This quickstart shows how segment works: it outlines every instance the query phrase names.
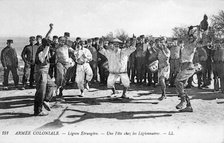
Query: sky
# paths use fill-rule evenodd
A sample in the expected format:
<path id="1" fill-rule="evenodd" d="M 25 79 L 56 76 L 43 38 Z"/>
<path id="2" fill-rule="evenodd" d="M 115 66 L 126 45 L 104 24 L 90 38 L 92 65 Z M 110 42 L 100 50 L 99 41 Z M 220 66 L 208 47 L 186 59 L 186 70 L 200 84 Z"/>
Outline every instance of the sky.
<path id="1" fill-rule="evenodd" d="M 219 10 L 224 10 L 224 0 L 0 0 L 0 37 L 7 36 L 28 36 L 42 34 L 40 35 L 45 35 L 49 28 L 49 23 L 54 23 L 54 28 L 51 35 L 62 35 L 66 31 L 70 32 L 71 37 L 92 37 L 105 35 L 110 32 L 114 32 L 119 29 L 122 29 L 127 32 L 130 36 L 134 33 L 136 35 L 141 35 L 141 34 L 157 36 L 172 36 L 172 28 L 182 26 L 186 26 L 199 24 L 205 13 L 210 17 L 215 14 L 218 14 Z"/>

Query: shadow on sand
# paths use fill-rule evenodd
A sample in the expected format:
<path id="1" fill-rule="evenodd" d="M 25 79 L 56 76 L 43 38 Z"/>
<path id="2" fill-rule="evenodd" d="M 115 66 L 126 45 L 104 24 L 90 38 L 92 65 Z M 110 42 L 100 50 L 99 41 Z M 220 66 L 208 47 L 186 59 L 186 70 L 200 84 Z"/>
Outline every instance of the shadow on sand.
<path id="1" fill-rule="evenodd" d="M 179 111 L 125 111 L 113 113 L 97 113 L 78 110 L 72 109 L 65 109 L 58 118 L 53 121 L 46 124 L 36 129 L 37 130 L 44 130 L 48 129 L 49 130 L 58 129 L 64 126 L 64 124 L 73 124 L 77 123 L 91 119 L 97 119 L 101 118 L 110 119 L 125 120 L 142 119 L 157 118 L 166 117 L 170 117 L 173 115 L 171 114 L 180 113 Z M 66 116 L 67 118 L 76 120 L 69 122 L 65 121 L 61 121 L 60 117 L 66 112 L 64 111 L 69 111 L 78 112 L 78 114 L 82 113 L 81 114 L 83 115 L 71 115 Z M 77 114 L 76 112 L 75 114 Z M 151 115 L 152 114 L 154 115 Z M 156 115 L 157 114 L 159 115 Z"/>

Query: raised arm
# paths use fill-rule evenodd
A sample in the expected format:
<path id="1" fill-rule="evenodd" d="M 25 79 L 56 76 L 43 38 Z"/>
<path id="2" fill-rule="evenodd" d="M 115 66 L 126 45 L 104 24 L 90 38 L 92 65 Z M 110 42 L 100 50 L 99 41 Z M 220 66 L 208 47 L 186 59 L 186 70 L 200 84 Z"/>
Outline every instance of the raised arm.
<path id="1" fill-rule="evenodd" d="M 133 39 L 133 41 L 132 45 L 128 48 L 124 49 L 123 51 L 126 55 L 130 55 L 132 53 L 136 50 L 136 39 Z"/>
<path id="2" fill-rule="evenodd" d="M 50 28 L 45 37 L 47 39 L 48 39 L 51 33 L 53 28 L 53 24 L 52 23 L 48 26 L 50 26 Z"/>

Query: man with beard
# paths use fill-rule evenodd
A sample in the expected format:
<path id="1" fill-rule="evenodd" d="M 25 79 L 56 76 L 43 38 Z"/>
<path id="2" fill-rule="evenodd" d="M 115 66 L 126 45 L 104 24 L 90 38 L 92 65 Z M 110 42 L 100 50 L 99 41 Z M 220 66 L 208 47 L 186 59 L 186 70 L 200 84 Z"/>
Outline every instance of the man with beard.
<path id="1" fill-rule="evenodd" d="M 126 92 L 129 86 L 130 86 L 130 81 L 127 72 L 127 66 L 128 58 L 132 52 L 134 52 L 136 49 L 136 39 L 133 40 L 133 44 L 130 47 L 122 49 L 119 49 L 119 44 L 121 44 L 121 41 L 117 39 L 114 39 L 113 41 L 109 43 L 108 49 L 104 49 L 101 45 L 100 53 L 101 53 L 107 57 L 109 66 L 109 75 L 107 81 L 107 87 L 111 89 L 112 89 L 112 95 L 116 94 L 115 86 L 114 86 L 117 79 L 120 77 L 122 83 L 124 87 L 123 88 L 123 92 L 121 98 L 129 98 L 126 96 Z"/>

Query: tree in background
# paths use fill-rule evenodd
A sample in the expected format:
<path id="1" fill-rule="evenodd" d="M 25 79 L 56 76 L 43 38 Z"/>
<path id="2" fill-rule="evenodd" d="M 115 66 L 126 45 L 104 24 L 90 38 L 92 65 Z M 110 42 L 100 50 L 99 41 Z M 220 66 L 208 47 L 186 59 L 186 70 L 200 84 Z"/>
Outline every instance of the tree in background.
<path id="1" fill-rule="evenodd" d="M 125 41 L 129 38 L 128 37 L 127 31 L 126 33 L 123 29 L 120 29 L 116 30 L 115 34 L 116 33 L 115 35 L 117 36 L 115 37 L 122 41 L 124 42 Z"/>
<path id="2" fill-rule="evenodd" d="M 221 10 L 217 15 L 213 15 L 211 18 L 211 27 L 214 31 L 215 35 L 215 37 L 220 38 L 224 38 L 224 10 Z"/>
<path id="3" fill-rule="evenodd" d="M 188 28 L 186 27 L 175 27 L 171 30 L 173 30 L 173 37 L 180 39 L 183 39 L 181 40 L 186 39 L 188 32 Z"/>

